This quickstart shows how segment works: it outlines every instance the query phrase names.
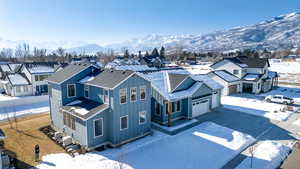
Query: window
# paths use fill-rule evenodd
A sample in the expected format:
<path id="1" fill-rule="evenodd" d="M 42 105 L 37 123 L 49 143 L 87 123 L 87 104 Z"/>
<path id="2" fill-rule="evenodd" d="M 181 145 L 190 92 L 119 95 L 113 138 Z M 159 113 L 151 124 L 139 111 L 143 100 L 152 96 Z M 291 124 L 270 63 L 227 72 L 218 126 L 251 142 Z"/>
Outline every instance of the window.
<path id="1" fill-rule="evenodd" d="M 181 110 L 181 106 L 180 101 L 175 101 L 177 102 L 172 102 L 172 113 L 176 112 L 180 112 Z"/>
<path id="2" fill-rule="evenodd" d="M 120 118 L 120 130 L 123 130 L 128 129 L 128 116 L 124 116 Z"/>
<path id="3" fill-rule="evenodd" d="M 120 89 L 119 93 L 120 97 L 120 102 L 121 104 L 125 104 L 126 102 L 126 89 Z"/>
<path id="4" fill-rule="evenodd" d="M 94 121 L 94 135 L 95 137 L 102 136 L 103 136 L 103 118 L 101 118 Z"/>
<path id="5" fill-rule="evenodd" d="M 141 100 L 145 100 L 146 98 L 146 87 L 144 86 L 142 87 L 140 87 L 140 98 Z"/>
<path id="6" fill-rule="evenodd" d="M 159 103 L 157 101 L 155 104 L 155 111 L 156 115 L 160 115 L 161 113 L 161 107 Z"/>
<path id="7" fill-rule="evenodd" d="M 142 111 L 144 112 L 139 112 L 139 124 L 144 124 L 146 121 L 146 111 Z"/>
<path id="8" fill-rule="evenodd" d="M 64 125 L 65 125 L 74 130 L 76 129 L 75 126 L 75 117 L 65 112 L 63 112 L 63 121 Z"/>
<path id="9" fill-rule="evenodd" d="M 74 97 L 75 95 L 75 84 L 68 84 L 68 97 Z"/>
<path id="10" fill-rule="evenodd" d="M 103 102 L 105 103 L 109 103 L 109 95 L 108 97 L 109 93 L 108 90 L 104 90 L 103 93 Z"/>
<path id="11" fill-rule="evenodd" d="M 239 74 L 239 70 L 235 70 L 237 69 L 233 70 L 233 74 L 235 75 Z"/>
<path id="12" fill-rule="evenodd" d="M 87 99 L 89 96 L 89 86 L 85 85 L 84 86 L 84 95 Z"/>
<path id="13" fill-rule="evenodd" d="M 137 98 L 137 88 L 131 88 L 130 91 L 130 98 L 131 102 L 135 102 L 137 100 L 136 96 Z"/>

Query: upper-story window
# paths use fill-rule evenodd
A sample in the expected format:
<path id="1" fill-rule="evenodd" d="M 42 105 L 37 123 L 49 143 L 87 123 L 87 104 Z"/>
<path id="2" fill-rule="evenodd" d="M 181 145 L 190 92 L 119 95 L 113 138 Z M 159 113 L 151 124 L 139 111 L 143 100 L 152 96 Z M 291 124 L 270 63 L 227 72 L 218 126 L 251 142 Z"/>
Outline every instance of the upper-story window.
<path id="1" fill-rule="evenodd" d="M 239 74 L 239 70 L 235 69 L 234 71 L 233 69 L 233 74 L 235 75 Z"/>
<path id="2" fill-rule="evenodd" d="M 109 94 L 108 90 L 104 90 L 103 93 L 103 102 L 105 103 L 109 103 Z"/>
<path id="3" fill-rule="evenodd" d="M 74 97 L 75 96 L 75 92 L 76 88 L 75 90 L 75 84 L 68 84 L 67 90 L 68 88 L 67 93 L 68 91 L 68 97 Z"/>
<path id="4" fill-rule="evenodd" d="M 145 100 L 146 98 L 146 86 L 142 86 L 141 88 L 140 86 L 140 98 L 141 100 Z"/>
<path id="5" fill-rule="evenodd" d="M 137 99 L 137 88 L 135 87 L 133 88 L 131 88 L 130 91 L 130 98 L 131 102 L 135 102 Z"/>
<path id="6" fill-rule="evenodd" d="M 89 98 L 89 86 L 88 85 L 84 85 L 84 97 Z"/>
<path id="7" fill-rule="evenodd" d="M 126 95 L 126 89 L 124 88 L 122 89 L 120 89 L 119 94 L 120 98 L 120 102 L 121 104 L 125 104 L 127 100 Z"/>

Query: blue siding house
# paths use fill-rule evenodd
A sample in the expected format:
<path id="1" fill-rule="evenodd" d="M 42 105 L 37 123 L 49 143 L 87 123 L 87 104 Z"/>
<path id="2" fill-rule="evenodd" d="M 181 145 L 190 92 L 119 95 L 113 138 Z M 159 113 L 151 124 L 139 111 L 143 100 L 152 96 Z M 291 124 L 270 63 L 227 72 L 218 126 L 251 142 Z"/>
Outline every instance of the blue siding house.
<path id="1" fill-rule="evenodd" d="M 133 71 L 113 70 L 107 70 L 101 71 L 92 65 L 88 64 L 79 63 L 77 64 L 71 64 L 62 70 L 57 72 L 47 79 L 49 86 L 49 95 L 51 120 L 53 128 L 67 135 L 72 137 L 75 142 L 77 142 L 89 150 L 105 145 L 109 145 L 115 147 L 144 136 L 151 132 L 151 83 L 141 75 Z"/>

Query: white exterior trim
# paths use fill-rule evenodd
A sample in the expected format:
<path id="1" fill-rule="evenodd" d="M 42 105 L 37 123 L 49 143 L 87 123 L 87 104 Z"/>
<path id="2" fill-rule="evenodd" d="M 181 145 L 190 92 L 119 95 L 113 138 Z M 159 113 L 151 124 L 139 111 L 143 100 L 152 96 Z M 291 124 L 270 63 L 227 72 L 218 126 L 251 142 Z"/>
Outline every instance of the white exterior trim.
<path id="1" fill-rule="evenodd" d="M 120 105 L 125 104 L 127 104 L 127 88 L 122 88 L 120 89 L 119 90 L 119 101 Z M 120 96 L 121 91 L 120 93 L 121 90 L 125 90 L 125 94 L 126 100 L 123 104 L 121 101 L 121 94 Z"/>
<path id="2" fill-rule="evenodd" d="M 93 120 L 93 124 L 94 134 L 94 138 L 98 138 L 103 136 L 104 135 L 103 124 L 103 118 L 100 118 Z M 95 121 L 98 121 L 96 120 L 101 120 L 101 128 L 102 132 L 101 130 L 101 135 L 97 136 L 96 137 L 95 128 Z"/>
<path id="3" fill-rule="evenodd" d="M 137 101 L 138 100 L 138 96 L 137 87 L 131 87 L 130 90 L 130 102 L 133 103 Z M 132 93 L 132 89 L 135 89 L 136 93 L 135 96 L 136 94 L 135 100 L 131 100 Z"/>
<path id="4" fill-rule="evenodd" d="M 70 98 L 76 97 L 76 84 L 72 83 L 74 84 L 67 84 L 67 97 Z M 73 85 L 74 87 L 74 96 L 69 96 L 69 86 L 70 86 Z"/>
<path id="5" fill-rule="evenodd" d="M 143 85 L 144 86 L 140 86 L 139 89 L 139 98 L 141 101 L 145 101 L 146 100 L 147 92 L 147 86 Z M 145 91 L 145 97 L 143 100 L 141 97 L 141 89 L 144 89 Z"/>
<path id="6" fill-rule="evenodd" d="M 128 121 L 128 115 L 124 115 L 126 116 L 122 116 L 120 118 L 120 131 L 123 131 L 128 129 L 129 127 L 129 122 L 128 124 L 129 119 Z M 127 122 L 127 128 L 122 129 L 122 124 L 121 126 L 122 122 L 121 124 L 122 120 L 121 119 L 123 118 L 126 117 L 127 121 L 126 124 Z"/>

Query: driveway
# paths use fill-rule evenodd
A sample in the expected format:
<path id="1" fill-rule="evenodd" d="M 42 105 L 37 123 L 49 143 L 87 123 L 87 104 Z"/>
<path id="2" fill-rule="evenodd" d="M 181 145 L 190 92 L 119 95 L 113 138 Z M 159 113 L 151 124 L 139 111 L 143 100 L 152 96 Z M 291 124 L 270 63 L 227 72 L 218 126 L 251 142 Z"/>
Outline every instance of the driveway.
<path id="1" fill-rule="evenodd" d="M 283 121 L 281 122 L 268 119 L 261 116 L 257 116 L 250 114 L 221 107 L 215 110 L 214 112 L 206 114 L 197 118 L 200 121 L 211 121 L 217 124 L 248 134 L 256 138 L 258 142 L 266 140 L 277 141 L 285 144 L 290 141 L 296 140 L 296 133 L 300 131 L 300 127 L 291 124 L 293 121 L 300 117 L 300 114 L 296 113 L 291 116 L 287 121 Z M 236 167 L 240 162 L 246 158 L 248 154 L 248 149 L 241 153 L 225 165 L 222 169 L 228 169 Z"/>

